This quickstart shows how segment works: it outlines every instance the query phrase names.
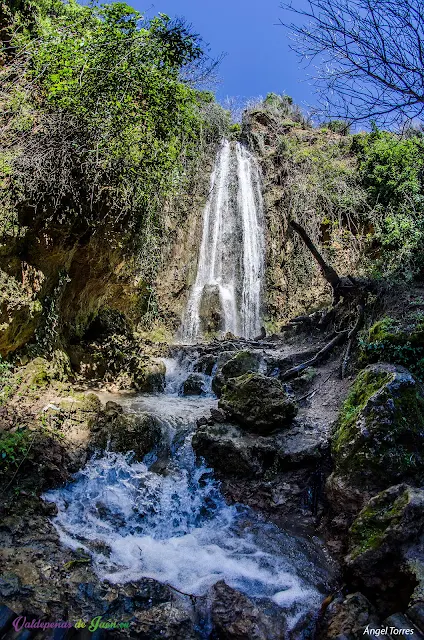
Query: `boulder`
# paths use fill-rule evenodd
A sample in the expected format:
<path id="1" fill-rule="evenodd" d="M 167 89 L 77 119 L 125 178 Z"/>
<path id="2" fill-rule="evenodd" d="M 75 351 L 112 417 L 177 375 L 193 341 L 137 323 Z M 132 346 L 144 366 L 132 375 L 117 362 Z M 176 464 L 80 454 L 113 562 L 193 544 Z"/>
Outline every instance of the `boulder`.
<path id="1" fill-rule="evenodd" d="M 229 417 L 237 422 L 246 430 L 259 434 L 266 435 L 276 429 L 288 427 L 292 422 L 298 411 L 296 404 L 288 395 L 283 386 L 277 379 L 268 377 L 258 373 L 247 373 L 239 377 L 229 379 L 226 385 L 223 389 L 222 396 L 219 402 L 219 407 L 224 410 Z"/>
<path id="2" fill-rule="evenodd" d="M 223 330 L 223 313 L 219 289 L 218 285 L 205 285 L 203 290 L 200 304 L 199 313 L 201 328 L 202 335 L 216 333 Z"/>
<path id="3" fill-rule="evenodd" d="M 217 421 L 213 426 L 203 421 L 198 421 L 198 426 L 193 437 L 192 443 L 197 455 L 203 457 L 207 463 L 222 475 L 229 478 L 234 477 L 255 478 L 262 477 L 268 472 L 267 476 L 284 473 L 298 469 L 314 469 L 323 462 L 327 456 L 328 446 L 327 436 L 313 425 L 306 424 L 296 424 L 284 431 L 271 436 L 261 436 L 244 431 L 238 426 Z"/>
<path id="4" fill-rule="evenodd" d="M 212 604 L 211 611 L 213 630 L 219 640 L 285 640 L 287 632 L 283 614 L 275 609 L 269 614 L 259 609 L 255 602 L 245 595 L 230 587 L 224 581 L 220 581 L 214 585 L 211 591 Z"/>
<path id="5" fill-rule="evenodd" d="M 206 424 L 198 427 L 193 437 L 192 444 L 197 455 L 203 457 L 210 466 L 227 477 L 244 477 L 253 478 L 263 475 L 265 469 L 269 467 L 276 455 L 276 447 L 271 438 L 265 438 L 244 433 L 239 427 L 229 424 L 220 424 L 210 425 Z"/>
<path id="6" fill-rule="evenodd" d="M 424 532 L 424 490 L 411 487 L 405 484 L 400 484 L 389 488 L 372 498 L 361 511 L 351 526 L 349 533 L 349 553 L 345 560 L 350 571 L 370 588 L 381 586 L 382 582 L 386 583 L 387 573 L 392 573 L 402 560 L 403 552 L 412 544 L 418 541 Z M 383 584 L 386 589 L 388 584 Z"/>
<path id="7" fill-rule="evenodd" d="M 332 437 L 332 451 L 334 470 L 327 483 L 328 496 L 335 507 L 342 504 L 353 513 L 358 511 L 371 496 L 397 482 L 405 481 L 411 484 L 421 484 L 424 478 L 424 397 L 420 386 L 409 372 L 402 367 L 388 364 L 374 364 L 360 372 L 343 406 Z"/>
<path id="8" fill-rule="evenodd" d="M 328 607 L 320 626 L 319 640 L 338 640 L 345 637 L 350 638 L 363 637 L 363 630 L 368 625 L 377 627 L 379 622 L 376 610 L 366 597 L 361 592 L 356 592 L 348 595 L 344 600 L 343 596 L 337 597 Z"/>
<path id="9" fill-rule="evenodd" d="M 136 460 L 142 460 L 144 456 L 161 443 L 162 435 L 160 425 L 156 417 L 148 413 L 132 414 L 123 413 L 121 407 L 115 403 L 108 403 L 108 407 L 99 416 L 98 422 L 95 427 L 91 443 L 96 448 L 104 449 L 108 448 L 112 451 L 126 453 L 130 451 L 134 452 Z"/>
<path id="10" fill-rule="evenodd" d="M 199 373 L 191 373 L 187 378 L 182 385 L 181 394 L 185 396 L 197 395 L 201 395 L 205 390 L 205 384 L 203 376 Z"/>
<path id="11" fill-rule="evenodd" d="M 146 361 L 143 359 L 133 375 L 134 385 L 139 392 L 162 392 L 165 387 L 165 382 L 166 366 L 162 361 L 150 360 Z"/>
<path id="12" fill-rule="evenodd" d="M 221 394 L 223 388 L 230 378 L 238 377 L 250 371 L 255 372 L 259 371 L 260 361 L 260 356 L 253 352 L 246 350 L 238 352 L 228 360 L 224 362 L 219 366 L 212 383 L 212 388 L 215 394 L 219 397 Z"/>

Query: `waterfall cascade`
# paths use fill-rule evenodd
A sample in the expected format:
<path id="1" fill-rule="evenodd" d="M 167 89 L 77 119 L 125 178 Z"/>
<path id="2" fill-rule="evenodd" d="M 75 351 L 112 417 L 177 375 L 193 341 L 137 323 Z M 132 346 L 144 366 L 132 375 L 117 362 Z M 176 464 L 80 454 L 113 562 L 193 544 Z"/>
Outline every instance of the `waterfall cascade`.
<path id="1" fill-rule="evenodd" d="M 186 341 L 194 341 L 205 332 L 217 330 L 224 333 L 228 332 L 248 338 L 254 337 L 260 330 L 261 294 L 264 265 L 263 203 L 262 199 L 260 170 L 255 158 L 243 145 L 224 140 L 218 153 L 211 178 L 210 193 L 204 212 L 202 239 L 200 247 L 196 280 L 190 294 L 181 330 L 181 337 Z"/>

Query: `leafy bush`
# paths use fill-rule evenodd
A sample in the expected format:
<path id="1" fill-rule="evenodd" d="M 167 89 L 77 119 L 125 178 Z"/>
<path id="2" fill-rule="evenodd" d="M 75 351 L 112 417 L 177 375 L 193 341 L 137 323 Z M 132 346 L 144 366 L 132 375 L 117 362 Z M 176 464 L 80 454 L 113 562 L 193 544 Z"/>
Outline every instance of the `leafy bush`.
<path id="1" fill-rule="evenodd" d="M 38 0 L 30 17 L 22 13 L 15 14 L 12 62 L 2 70 L 5 142 L 14 154 L 8 170 L 7 183 L 21 222 L 30 221 L 33 230 L 53 222 L 70 227 L 78 237 L 100 225 L 117 245 L 116 231 L 137 241 L 145 250 L 156 244 L 162 232 L 162 213 L 164 200 L 188 178 L 193 164 L 199 154 L 199 140 L 206 129 L 208 141 L 216 138 L 223 125 L 222 110 L 214 105 L 209 109 L 221 118 L 219 126 L 206 120 L 204 95 L 194 89 L 196 65 L 203 64 L 202 41 L 180 20 L 171 20 L 163 13 L 149 21 L 124 3 L 83 6 L 72 0 L 66 4 L 56 0 Z"/>
<path id="2" fill-rule="evenodd" d="M 421 136 L 402 138 L 394 134 L 374 128 L 371 134 L 361 134 L 354 136 L 352 148 L 358 157 L 358 165 L 361 181 L 367 191 L 369 208 L 369 220 L 374 228 L 372 236 L 373 247 L 371 269 L 374 274 L 396 277 L 409 280 L 418 275 L 424 266 L 424 253 L 422 249 L 424 233 L 424 141 Z"/>

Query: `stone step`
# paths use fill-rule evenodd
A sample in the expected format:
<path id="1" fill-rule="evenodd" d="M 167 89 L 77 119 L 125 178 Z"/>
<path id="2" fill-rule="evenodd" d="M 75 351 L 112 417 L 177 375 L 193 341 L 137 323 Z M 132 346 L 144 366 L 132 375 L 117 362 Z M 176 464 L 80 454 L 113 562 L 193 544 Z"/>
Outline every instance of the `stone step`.
<path id="1" fill-rule="evenodd" d="M 420 631 L 424 634 L 424 602 L 415 604 L 406 611 L 406 615 Z"/>
<path id="2" fill-rule="evenodd" d="M 388 636 L 394 640 L 399 640 L 399 638 L 409 638 L 412 640 L 424 640 L 424 636 L 415 626 L 405 615 L 400 613 L 396 613 L 386 619 L 382 624 L 383 628 L 387 627 L 389 629 Z M 394 632 L 390 634 L 390 627 L 400 632 L 410 630 L 414 632 L 408 635 Z"/>

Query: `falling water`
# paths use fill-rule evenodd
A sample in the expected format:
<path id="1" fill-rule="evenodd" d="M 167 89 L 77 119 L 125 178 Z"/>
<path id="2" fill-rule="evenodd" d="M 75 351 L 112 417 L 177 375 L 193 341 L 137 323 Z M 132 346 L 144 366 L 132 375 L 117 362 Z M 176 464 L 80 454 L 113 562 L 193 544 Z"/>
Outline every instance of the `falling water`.
<path id="1" fill-rule="evenodd" d="M 182 339 L 189 341 L 194 340 L 210 329 L 202 320 L 202 306 L 209 295 L 209 305 L 220 319 L 219 328 L 223 333 L 229 332 L 251 338 L 258 334 L 260 329 L 261 293 L 264 268 L 263 207 L 260 170 L 254 156 L 242 145 L 224 140 L 218 153 L 211 178 L 210 195 L 204 211 L 203 228 L 196 279 L 189 298 L 181 330 Z"/>

